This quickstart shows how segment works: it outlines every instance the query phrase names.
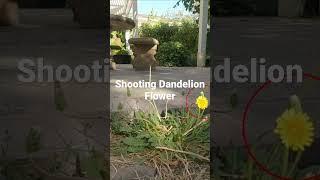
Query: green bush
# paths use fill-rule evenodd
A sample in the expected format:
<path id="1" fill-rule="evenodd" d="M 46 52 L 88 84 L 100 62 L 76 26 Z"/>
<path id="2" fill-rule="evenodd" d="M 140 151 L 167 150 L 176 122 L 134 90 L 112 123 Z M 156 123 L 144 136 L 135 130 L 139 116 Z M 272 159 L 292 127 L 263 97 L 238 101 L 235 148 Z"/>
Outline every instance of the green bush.
<path id="1" fill-rule="evenodd" d="M 158 53 L 156 54 L 156 58 L 159 62 L 159 65 L 164 66 L 170 66 L 168 67 L 177 66 L 193 66 L 195 63 L 194 58 L 192 58 L 190 51 L 183 46 L 182 43 L 178 42 L 165 42 L 159 46 Z"/>
<path id="2" fill-rule="evenodd" d="M 185 19 L 186 20 L 182 20 L 181 25 L 179 25 L 179 29 L 178 30 L 172 38 L 175 41 L 182 43 L 184 47 L 191 51 L 194 55 L 195 54 L 197 53 L 198 39 L 199 28 L 197 23 L 196 22 L 191 20 Z"/>
<path id="3" fill-rule="evenodd" d="M 161 66 L 192 66 L 196 65 L 196 59 L 198 40 L 198 26 L 196 21 L 192 19 L 187 18 L 177 22 L 173 23 L 165 22 L 160 22 L 156 24 L 143 24 L 140 29 L 140 37 L 151 37 L 157 39 L 160 43 L 158 52 L 156 57 L 159 62 Z"/>
<path id="4" fill-rule="evenodd" d="M 198 35 L 198 26 L 195 20 L 191 19 L 184 19 L 179 22 L 173 23 L 175 24 L 171 24 L 168 22 L 161 22 L 153 25 L 151 24 L 146 23 L 141 26 L 140 31 L 140 36 L 143 37 L 151 37 L 156 39 L 159 41 L 160 45 L 164 43 L 172 41 L 176 41 L 181 43 L 188 49 L 192 51 L 190 52 L 196 53 L 197 49 Z"/>
<path id="5" fill-rule="evenodd" d="M 175 25 L 170 25 L 169 23 L 161 22 L 154 25 L 153 25 L 146 23 L 141 26 L 140 31 L 140 36 L 143 37 L 150 37 L 154 38 L 158 40 L 160 44 L 171 41 L 174 36 L 179 29 L 179 27 Z"/>

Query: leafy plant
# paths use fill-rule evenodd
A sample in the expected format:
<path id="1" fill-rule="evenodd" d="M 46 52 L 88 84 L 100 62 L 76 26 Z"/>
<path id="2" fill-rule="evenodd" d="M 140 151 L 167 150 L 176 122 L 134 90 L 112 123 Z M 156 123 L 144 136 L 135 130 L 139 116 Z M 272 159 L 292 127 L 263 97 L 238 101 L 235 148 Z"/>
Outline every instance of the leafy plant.
<path id="1" fill-rule="evenodd" d="M 111 113 L 111 120 L 112 120 L 110 124 L 111 126 L 112 133 L 120 135 L 125 135 L 125 136 L 129 135 L 135 131 L 134 127 L 133 125 L 132 127 L 130 122 L 128 122 L 129 116 L 129 114 L 125 113 L 124 112 L 119 110 L 119 112 L 115 112 Z"/>
<path id="2" fill-rule="evenodd" d="M 112 38 L 110 38 L 110 42 L 111 54 L 114 55 L 118 55 L 118 53 L 123 53 L 125 52 L 121 50 L 125 50 L 124 45 L 125 47 L 125 43 L 122 43 L 126 41 L 125 40 L 124 36 L 122 32 L 113 31 L 111 34 L 112 36 Z"/>
<path id="3" fill-rule="evenodd" d="M 127 97 L 131 97 L 132 93 L 131 95 L 131 91 L 129 87 L 127 87 Z"/>
<path id="4" fill-rule="evenodd" d="M 190 18 L 184 18 L 180 20 L 177 20 L 179 21 L 173 23 L 167 22 L 160 22 L 156 24 L 150 24 L 146 23 L 141 26 L 140 31 L 140 36 L 143 37 L 150 37 L 154 38 L 158 40 L 161 47 L 161 44 L 169 42 L 174 41 L 180 42 L 182 44 L 193 53 L 197 53 L 198 32 L 198 25 L 196 21 L 194 19 Z"/>
<path id="5" fill-rule="evenodd" d="M 178 0 L 175 6 L 175 7 L 180 5 L 180 3 L 182 3 L 186 9 L 186 10 L 190 11 L 194 13 L 199 13 L 200 11 L 199 6 L 200 8 L 200 0 Z"/>
<path id="6" fill-rule="evenodd" d="M 82 161 L 82 166 L 83 166 L 85 171 L 88 178 L 93 179 L 98 179 L 105 180 L 106 178 L 106 168 L 104 159 L 104 154 L 96 151 L 94 150 L 92 150 L 87 157 L 85 157 Z"/>
<path id="7" fill-rule="evenodd" d="M 165 22 L 159 22 L 159 23 L 152 25 L 153 24 L 144 23 L 140 28 L 140 36 L 143 37 L 150 37 L 154 38 L 158 40 L 160 44 L 171 41 L 172 40 L 172 36 L 173 38 L 179 30 L 179 26 L 175 24 L 171 25 L 169 23 Z"/>
<path id="8" fill-rule="evenodd" d="M 129 153 L 141 152 L 147 150 L 155 150 L 162 156 L 164 155 L 161 151 L 165 151 L 165 159 L 169 159 L 171 160 L 177 158 L 181 153 L 196 159 L 208 160 L 203 156 L 208 156 L 209 147 L 201 146 L 201 144 L 209 144 L 209 122 L 207 117 L 203 116 L 204 110 L 208 105 L 207 99 L 203 95 L 200 101 L 203 109 L 196 108 L 193 113 L 191 110 L 187 111 L 184 108 L 178 111 L 171 111 L 170 113 L 166 112 L 163 117 L 158 112 L 152 113 L 146 113 L 142 111 L 136 112 L 131 122 L 124 123 L 120 126 L 119 115 L 113 117 L 112 122 L 112 129 L 117 133 L 125 136 L 121 142 L 128 154 Z M 152 105 L 156 110 L 156 105 L 150 101 Z"/>
<path id="9" fill-rule="evenodd" d="M 0 156 L 4 156 L 3 157 L 7 155 L 9 147 L 9 142 L 10 142 L 12 138 L 10 134 L 9 136 L 9 131 L 7 130 L 5 130 L 4 134 L 1 138 L 0 140 L 1 144 L 0 145 L 1 149 L 1 153 Z"/>
<path id="10" fill-rule="evenodd" d="M 174 7 L 176 7 L 180 5 L 180 4 L 184 4 L 183 5 L 187 11 L 192 12 L 194 14 L 199 14 L 200 12 L 200 0 L 178 0 Z M 210 19 L 210 7 L 211 3 L 210 1 L 212 0 L 209 0 L 208 7 L 209 5 L 208 9 L 209 8 L 208 16 Z"/>
<path id="11" fill-rule="evenodd" d="M 42 135 L 39 128 L 31 128 L 28 133 L 27 137 L 26 138 L 26 150 L 28 154 L 36 152 L 40 150 L 42 146 L 41 142 L 42 138 Z"/>
<path id="12" fill-rule="evenodd" d="M 192 19 L 190 19 L 184 18 L 186 19 L 182 19 L 180 24 L 178 26 L 178 30 L 173 36 L 171 41 L 174 41 L 179 42 L 187 49 L 193 54 L 196 54 L 198 49 L 198 36 L 199 28 L 197 22 Z"/>
<path id="13" fill-rule="evenodd" d="M 122 142 L 126 147 L 127 145 L 126 151 L 129 153 L 133 153 L 142 151 L 149 147 L 148 139 L 144 138 L 145 137 L 137 136 L 133 137 L 129 136 L 122 140 Z"/>
<path id="14" fill-rule="evenodd" d="M 217 1 L 213 1 L 213 6 L 212 10 L 209 6 L 209 11 L 212 11 L 211 15 L 223 15 L 221 16 L 229 15 L 227 16 L 234 15 L 249 15 L 255 13 L 255 6 L 256 1 L 250 0 L 215 0 Z M 178 6 L 181 4 L 189 11 L 193 13 L 199 13 L 200 11 L 200 0 L 178 0 L 177 4 L 174 6 Z M 210 2 L 209 0 L 209 4 L 211 4 Z"/>
<path id="15" fill-rule="evenodd" d="M 111 33 L 111 37 L 114 37 L 115 36 L 121 39 L 121 42 L 125 42 L 125 36 L 124 32 L 118 31 L 114 31 L 112 32 Z"/>
<path id="16" fill-rule="evenodd" d="M 119 50 L 116 54 L 117 55 L 129 55 L 130 54 L 129 51 L 123 48 L 124 49 Z"/>
<path id="17" fill-rule="evenodd" d="M 63 112 L 67 107 L 68 106 L 67 103 L 64 93 L 62 86 L 61 88 L 61 83 L 59 81 L 55 81 L 54 84 L 54 102 L 56 110 L 61 111 L 59 112 Z"/>
<path id="18" fill-rule="evenodd" d="M 158 52 L 156 55 L 156 59 L 158 60 L 160 65 L 165 66 L 170 66 L 168 67 L 177 66 L 190 66 L 195 65 L 196 61 L 193 59 L 192 59 L 190 54 L 191 54 L 189 50 L 183 46 L 183 44 L 179 42 L 167 42 L 165 43 L 164 43 L 159 47 Z"/>
<path id="19" fill-rule="evenodd" d="M 196 59 L 198 39 L 198 24 L 194 19 L 190 18 L 184 18 L 174 23 L 166 22 L 160 22 L 156 24 L 150 24 L 146 23 L 141 26 L 140 31 L 140 37 L 151 37 L 156 39 L 160 42 L 159 49 L 156 56 L 162 66 L 196 66 Z"/>

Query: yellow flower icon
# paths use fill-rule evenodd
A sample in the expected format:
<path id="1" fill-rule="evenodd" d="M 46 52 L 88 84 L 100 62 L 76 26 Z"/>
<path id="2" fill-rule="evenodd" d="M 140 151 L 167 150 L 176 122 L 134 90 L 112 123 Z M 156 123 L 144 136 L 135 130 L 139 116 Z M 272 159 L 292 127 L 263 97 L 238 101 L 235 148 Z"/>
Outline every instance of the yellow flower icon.
<path id="1" fill-rule="evenodd" d="M 308 115 L 302 112 L 294 110 L 295 109 L 289 109 L 284 112 L 277 120 L 277 125 L 275 131 L 275 133 L 279 134 L 281 140 L 284 145 L 288 148 L 293 150 L 294 151 L 304 151 L 304 148 L 311 145 L 313 141 L 314 135 L 314 128 L 313 124 Z"/>
<path id="2" fill-rule="evenodd" d="M 205 97 L 203 92 L 201 92 L 201 95 L 196 99 L 196 103 L 198 107 L 198 108 L 203 110 L 207 108 L 208 106 L 208 99 Z"/>

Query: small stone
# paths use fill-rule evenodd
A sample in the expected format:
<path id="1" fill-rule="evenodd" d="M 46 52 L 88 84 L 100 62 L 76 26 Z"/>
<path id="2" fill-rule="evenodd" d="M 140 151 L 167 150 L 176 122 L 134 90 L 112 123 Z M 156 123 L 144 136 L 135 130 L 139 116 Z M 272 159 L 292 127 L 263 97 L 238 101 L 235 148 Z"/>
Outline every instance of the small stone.
<path id="1" fill-rule="evenodd" d="M 117 70 L 116 63 L 112 61 L 110 61 L 110 69 L 113 70 Z"/>
<path id="2" fill-rule="evenodd" d="M 150 168 L 150 167 L 136 165 L 131 167 L 121 168 L 116 171 L 116 173 L 112 179 L 113 180 L 130 180 L 139 179 L 148 180 L 155 179 L 156 174 L 156 170 L 154 168 Z"/>

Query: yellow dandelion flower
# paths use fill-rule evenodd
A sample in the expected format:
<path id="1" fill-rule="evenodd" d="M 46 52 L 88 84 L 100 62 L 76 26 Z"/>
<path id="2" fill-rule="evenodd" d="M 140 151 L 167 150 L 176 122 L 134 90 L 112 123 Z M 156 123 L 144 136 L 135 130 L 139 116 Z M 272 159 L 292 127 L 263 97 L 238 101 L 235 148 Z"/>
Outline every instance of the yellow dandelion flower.
<path id="1" fill-rule="evenodd" d="M 281 140 L 284 145 L 288 148 L 294 151 L 304 151 L 304 148 L 311 145 L 313 141 L 314 135 L 314 128 L 313 124 L 308 115 L 302 112 L 297 111 L 293 109 L 289 109 L 284 112 L 277 120 L 277 126 L 275 130 L 275 133 L 279 134 Z"/>
<path id="2" fill-rule="evenodd" d="M 205 97 L 203 92 L 201 92 L 201 95 L 196 99 L 196 103 L 198 107 L 198 108 L 203 110 L 207 108 L 208 106 L 208 99 Z"/>

